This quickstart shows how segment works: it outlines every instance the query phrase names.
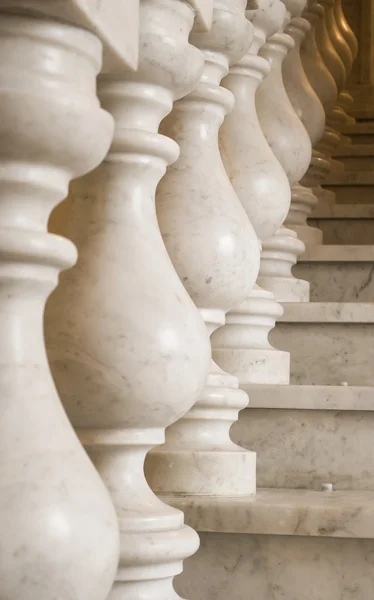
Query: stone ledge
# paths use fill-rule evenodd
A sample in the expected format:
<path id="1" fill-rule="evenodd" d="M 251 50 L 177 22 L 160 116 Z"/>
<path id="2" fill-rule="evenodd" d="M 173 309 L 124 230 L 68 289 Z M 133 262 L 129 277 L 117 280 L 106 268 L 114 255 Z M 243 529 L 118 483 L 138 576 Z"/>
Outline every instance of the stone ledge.
<path id="1" fill-rule="evenodd" d="M 374 185 L 374 173 L 371 171 L 345 171 L 341 172 L 332 173 L 329 177 L 327 177 L 323 184 L 323 187 L 336 186 L 370 186 Z"/>
<path id="2" fill-rule="evenodd" d="M 361 263 L 363 262 L 374 263 L 374 245 L 352 245 L 338 244 L 336 245 L 321 245 L 311 246 L 298 258 L 298 263 L 321 262 L 321 263 L 326 262 Z"/>
<path id="3" fill-rule="evenodd" d="M 327 204 L 319 204 L 308 218 L 313 219 L 374 219 L 374 206 L 370 204 L 335 204 L 331 205 Z"/>
<path id="4" fill-rule="evenodd" d="M 283 303 L 284 313 L 278 320 L 279 323 L 363 323 L 374 323 L 374 303 L 352 302 L 302 302 L 300 303 Z"/>
<path id="5" fill-rule="evenodd" d="M 162 500 L 184 512 L 186 523 L 199 532 L 209 532 L 294 536 L 374 539 L 374 492 L 352 491 L 321 492 L 305 490 L 259 489 L 256 496 L 244 497 L 216 497 L 210 496 L 180 497 L 161 495 Z"/>
<path id="6" fill-rule="evenodd" d="M 339 148 L 335 154 L 334 153 L 334 158 L 347 157 L 370 157 L 374 156 L 374 144 L 368 144 L 353 144 Z"/>
<path id="7" fill-rule="evenodd" d="M 346 135 L 363 134 L 374 134 L 374 121 L 368 122 L 367 121 L 363 122 L 359 122 L 353 123 L 355 124 L 346 125 L 342 127 L 342 133 Z"/>
<path id="8" fill-rule="evenodd" d="M 343 385 L 339 386 L 306 385 L 302 386 L 298 385 L 247 385 L 241 385 L 241 387 L 249 396 L 249 405 L 247 410 L 258 408 L 263 409 L 305 410 L 360 411 L 374 411 L 374 388 L 370 387 L 348 386 Z"/>

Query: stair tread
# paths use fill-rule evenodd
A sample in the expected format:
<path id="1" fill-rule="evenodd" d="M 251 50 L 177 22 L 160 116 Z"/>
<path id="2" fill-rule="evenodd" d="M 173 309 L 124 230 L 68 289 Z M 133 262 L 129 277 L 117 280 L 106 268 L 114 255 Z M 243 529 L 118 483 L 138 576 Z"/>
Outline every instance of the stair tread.
<path id="1" fill-rule="evenodd" d="M 288 302 L 282 304 L 284 311 L 283 315 L 277 321 L 282 323 L 374 323 L 374 302 L 367 303 L 363 302 L 304 302 L 294 303 Z"/>
<path id="2" fill-rule="evenodd" d="M 309 490 L 260 488 L 255 496 L 239 497 L 195 496 L 180 496 L 162 495 L 162 500 L 185 512 L 185 522 L 196 530 L 202 532 L 216 532 L 250 534 L 309 536 L 370 539 L 374 539 L 374 491 L 342 491 L 326 492 Z"/>
<path id="3" fill-rule="evenodd" d="M 334 154 L 334 158 L 345 157 L 361 157 L 359 156 L 369 157 L 374 156 L 374 144 L 368 144 L 351 144 L 343 147 L 337 150 L 336 154 Z"/>
<path id="4" fill-rule="evenodd" d="M 298 263 L 319 262 L 374 262 L 374 245 L 355 245 L 338 244 L 334 245 L 318 245 L 307 247 L 306 251 L 298 258 Z"/>
<path id="5" fill-rule="evenodd" d="M 369 186 L 374 185 L 374 172 L 370 170 L 366 171 L 347 171 L 338 172 L 330 174 L 323 183 L 323 187 L 326 186 Z"/>
<path id="6" fill-rule="evenodd" d="M 312 219 L 374 219 L 374 205 L 370 204 L 337 204 L 329 205 L 328 203 L 317 206 L 309 218 Z"/>
<path id="7" fill-rule="evenodd" d="M 320 385 L 254 385 L 249 384 L 240 386 L 249 395 L 249 402 L 248 411 L 253 408 L 270 409 L 311 410 L 365 411 L 374 411 L 374 388 L 367 386 L 358 386 L 340 385 L 336 386 Z"/>
<path id="8" fill-rule="evenodd" d="M 374 134 L 374 121 L 366 122 L 368 121 L 362 122 L 358 122 L 351 124 L 346 125 L 342 127 L 342 131 L 345 135 L 364 134 Z"/>

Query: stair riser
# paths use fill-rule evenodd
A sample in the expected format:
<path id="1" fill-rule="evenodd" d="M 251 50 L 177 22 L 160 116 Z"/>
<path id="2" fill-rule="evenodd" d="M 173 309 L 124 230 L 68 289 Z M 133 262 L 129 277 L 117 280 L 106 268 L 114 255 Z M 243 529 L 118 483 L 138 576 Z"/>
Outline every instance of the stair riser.
<path id="1" fill-rule="evenodd" d="M 231 436 L 234 441 L 243 447 L 257 452 L 257 483 L 259 487 L 280 488 L 300 488 L 320 490 L 322 483 L 332 482 L 335 489 L 344 490 L 374 490 L 374 455 L 373 451 L 374 405 L 373 400 L 373 412 L 324 410 L 266 409 L 249 408 L 241 412 L 239 420 L 231 429 Z"/>
<path id="2" fill-rule="evenodd" d="M 343 381 L 347 381 L 349 385 L 364 386 L 374 386 L 374 345 L 373 341 L 374 323 L 346 323 L 342 322 L 324 323 L 317 323 L 279 322 L 270 334 L 271 345 L 291 353 L 291 383 L 299 385 L 338 385 Z"/>
<path id="3" fill-rule="evenodd" d="M 367 262 L 353 263 L 342 263 L 306 262 L 297 264 L 293 269 L 293 274 L 298 278 L 304 279 L 310 282 L 310 297 L 311 301 L 325 302 L 370 302 L 374 301 L 374 263 Z"/>
<path id="4" fill-rule="evenodd" d="M 353 144 L 374 144 L 374 134 L 370 133 L 349 133 L 349 137 L 351 138 Z"/>
<path id="5" fill-rule="evenodd" d="M 184 598 L 193 598 L 197 600 L 248 600 L 371 600 L 373 596 L 374 582 L 373 560 L 374 556 L 374 540 L 315 537 L 202 533 L 200 548 L 196 554 L 184 562 L 184 572 L 174 580 L 176 591 Z"/>
<path id="6" fill-rule="evenodd" d="M 337 156 L 336 159 L 344 164 L 346 171 L 368 171 L 374 169 L 374 156 Z"/>
<path id="7" fill-rule="evenodd" d="M 342 204 L 353 204 L 357 203 L 366 204 L 374 204 L 374 186 L 370 185 L 329 185 L 325 188 L 335 193 L 336 202 Z"/>
<path id="8" fill-rule="evenodd" d="M 338 219 L 330 218 L 328 219 L 309 219 L 308 224 L 312 227 L 320 229 L 323 233 L 323 243 L 329 245 L 340 245 L 344 244 L 353 245 L 369 245 L 374 244 L 374 219 Z"/>

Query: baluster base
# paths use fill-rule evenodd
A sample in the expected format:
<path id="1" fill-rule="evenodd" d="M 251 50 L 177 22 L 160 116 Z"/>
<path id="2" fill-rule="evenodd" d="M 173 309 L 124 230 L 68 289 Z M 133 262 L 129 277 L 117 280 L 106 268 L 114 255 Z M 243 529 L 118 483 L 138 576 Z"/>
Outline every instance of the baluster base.
<path id="1" fill-rule="evenodd" d="M 268 340 L 269 331 L 274 328 L 276 320 L 284 313 L 281 306 L 275 299 L 273 293 L 265 290 L 256 285 L 249 298 L 241 304 L 238 308 L 227 315 L 225 326 L 212 334 L 213 358 L 220 367 L 238 378 L 240 386 L 251 384 L 289 384 L 290 362 L 290 357 L 289 353 L 273 348 Z"/>
<path id="2" fill-rule="evenodd" d="M 305 251 L 305 246 L 302 241 L 297 238 L 297 234 L 292 230 L 282 227 L 272 236 L 263 242 L 262 247 L 260 274 L 257 281 L 258 285 L 273 293 L 277 302 L 309 302 L 310 294 L 310 287 L 309 282 L 294 277 L 291 270 L 293 266 L 297 261 L 297 257 Z"/>
<path id="3" fill-rule="evenodd" d="M 238 412 L 248 405 L 248 395 L 238 388 L 238 379 L 226 373 L 214 363 L 208 378 L 208 382 L 202 397 L 186 416 L 170 427 L 167 433 L 167 441 L 163 446 L 154 449 L 148 454 L 145 465 L 145 474 L 150 485 L 156 494 L 189 495 L 238 496 L 256 494 L 256 453 L 244 449 L 232 442 L 229 436 L 230 426 L 238 419 Z"/>

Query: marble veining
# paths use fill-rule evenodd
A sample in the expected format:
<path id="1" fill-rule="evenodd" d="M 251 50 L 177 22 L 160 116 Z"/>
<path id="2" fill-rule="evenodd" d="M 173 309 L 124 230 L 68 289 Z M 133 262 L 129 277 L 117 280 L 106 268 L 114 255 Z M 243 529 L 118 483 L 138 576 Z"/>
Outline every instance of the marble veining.
<path id="1" fill-rule="evenodd" d="M 372 596 L 374 584 L 373 570 L 374 554 L 374 543 L 370 540 L 352 540 L 250 535 L 234 535 L 207 533 L 201 535 L 201 547 L 195 557 L 187 561 L 184 574 L 176 579 L 176 588 L 183 597 L 198 600 L 225 600 L 229 597 L 233 600 L 251 599 L 262 600 L 369 600 Z"/>
<path id="2" fill-rule="evenodd" d="M 338 401 L 336 410 L 300 409 L 296 406 L 291 409 L 277 408 L 249 408 L 241 412 L 238 422 L 233 426 L 231 433 L 236 442 L 245 448 L 249 446 L 257 452 L 257 486 L 261 487 L 319 490 L 324 482 L 332 482 L 335 490 L 374 490 L 374 455 L 372 449 L 372 433 L 374 425 L 374 393 L 371 387 L 371 407 L 366 406 L 366 411 L 350 410 L 348 402 L 343 409 Z M 306 392 L 300 388 L 299 398 Z"/>
<path id="3" fill-rule="evenodd" d="M 310 301 L 315 302 L 374 302 L 374 261 L 366 262 L 349 262 L 341 261 L 337 262 L 329 261 L 323 262 L 310 260 L 299 264 L 294 267 L 294 274 L 298 277 L 308 280 L 310 283 Z"/>
<path id="4" fill-rule="evenodd" d="M 369 386 L 374 384 L 374 376 L 370 365 L 374 359 L 374 353 L 372 338 L 374 332 L 373 313 L 373 304 L 350 303 L 342 306 L 352 306 L 354 310 L 345 309 L 340 313 L 339 308 L 333 313 L 327 314 L 326 321 L 320 316 L 310 320 L 304 319 L 279 322 L 270 335 L 272 342 L 279 347 L 291 353 L 291 383 L 302 385 L 339 385 L 341 381 L 346 381 L 355 386 Z M 367 316 L 355 312 L 361 307 L 368 307 Z M 333 303 L 327 303 L 333 306 L 340 306 Z M 321 305 L 318 303 L 309 303 L 312 305 Z"/>
<path id="5" fill-rule="evenodd" d="M 256 54 L 267 38 L 280 29 L 284 21 L 286 9 L 282 1 L 260 0 L 260 12 L 246 12 L 254 27 L 254 39 L 247 53 L 238 63 L 231 66 L 228 74 L 221 84 L 233 93 L 235 103 L 233 111 L 227 115 L 220 130 L 220 146 L 222 159 L 233 186 L 250 220 L 261 243 L 276 232 L 285 220 L 289 209 L 291 197 L 289 182 L 283 169 L 271 150 L 263 133 L 256 113 L 255 94 L 264 77 L 268 76 L 270 69 L 268 61 Z M 267 383 L 287 383 L 289 379 L 289 357 L 286 353 L 278 351 L 269 344 L 268 337 L 269 330 L 274 326 L 276 319 L 282 312 L 282 307 L 275 299 L 273 293 L 256 285 L 249 297 L 227 314 L 225 326 L 214 332 L 212 338 L 213 358 L 222 369 L 237 376 L 240 382 Z M 273 270 L 277 270 L 277 263 L 273 261 Z"/>
<path id="6" fill-rule="evenodd" d="M 251 497 L 187 496 L 172 497 L 167 495 L 162 496 L 163 500 L 184 511 L 186 522 L 200 532 L 240 533 L 270 535 L 351 538 L 374 538 L 374 491 L 338 491 L 330 493 L 312 490 L 276 489 L 263 489 L 259 488 L 256 495 Z"/>
<path id="7" fill-rule="evenodd" d="M 173 267 L 161 236 L 155 208 L 155 190 L 169 163 L 177 159 L 180 150 L 174 141 L 158 133 L 160 121 L 171 111 L 173 100 L 189 93 L 199 79 L 204 63 L 202 53 L 188 41 L 195 17 L 195 9 L 187 2 L 164 0 L 143 0 L 140 5 L 139 68 L 135 73 L 124 69 L 114 75 L 102 74 L 98 81 L 98 95 L 103 106 L 115 119 L 114 135 L 106 159 L 84 178 L 76 179 L 70 189 L 72 206 L 66 235 L 77 244 L 79 257 L 76 267 L 65 274 L 48 304 L 45 327 L 51 369 L 70 419 L 78 431 L 80 438 L 111 494 L 120 528 L 120 562 L 110 599 L 144 597 L 152 591 L 155 597 L 174 597 L 172 577 L 180 572 L 182 559 L 196 552 L 199 536 L 184 524 L 183 514 L 162 503 L 150 488 L 144 476 L 144 460 L 149 449 L 163 442 L 165 428 L 186 413 L 199 397 L 204 387 L 210 363 L 210 346 L 204 323 Z M 90 596 L 76 595 L 80 600 Z"/>
<path id="8" fill-rule="evenodd" d="M 308 385 L 299 386 L 297 385 L 280 385 L 276 386 L 272 385 L 244 385 L 243 388 L 248 394 L 250 399 L 249 408 L 255 408 L 313 410 L 323 410 L 370 411 L 374 410 L 374 391 L 372 387 L 358 386 L 351 386 L 349 382 L 340 382 L 340 385 Z"/>
<path id="9" fill-rule="evenodd" d="M 312 227 L 317 227 L 322 231 L 324 242 L 329 245 L 369 245 L 373 243 L 374 239 L 374 214 L 373 217 L 361 218 L 323 218 L 309 219 L 308 222 Z M 362 205 L 362 206 L 374 209 L 374 205 Z M 344 205 L 340 205 L 342 208 Z"/>
<path id="10" fill-rule="evenodd" d="M 179 158 L 168 170 L 158 186 L 156 200 L 157 218 L 166 248 L 177 273 L 205 321 L 208 335 L 224 324 L 225 314 L 248 297 L 257 278 L 260 259 L 260 247 L 256 233 L 231 183 L 221 158 L 218 135 L 225 115 L 234 109 L 234 95 L 221 85 L 221 79 L 228 73 L 230 65 L 238 63 L 247 52 L 253 38 L 253 27 L 245 16 L 246 0 L 216 0 L 213 9 L 213 26 L 209 33 L 191 32 L 190 42 L 200 49 L 205 60 L 203 71 L 193 90 L 182 99 L 174 103 L 173 110 L 161 125 L 161 133 L 175 140 L 180 148 Z M 239 389 L 237 377 L 221 370 L 213 361 L 204 390 L 195 404 L 183 418 L 167 429 L 165 444 L 151 451 L 146 462 L 146 475 L 155 492 L 223 494 L 255 492 L 255 454 L 236 446 L 229 437 L 229 426 L 236 418 L 239 410 L 245 407 L 248 401 L 246 394 Z"/>

